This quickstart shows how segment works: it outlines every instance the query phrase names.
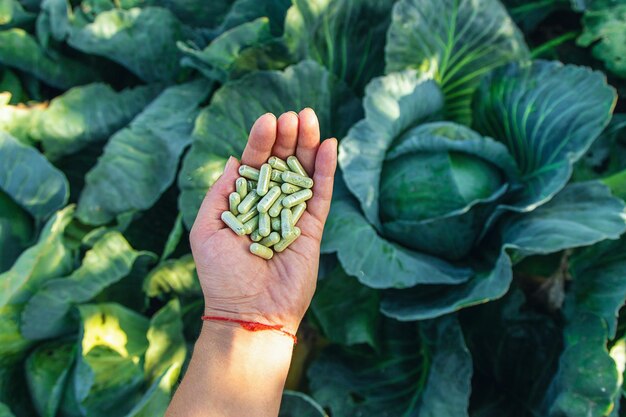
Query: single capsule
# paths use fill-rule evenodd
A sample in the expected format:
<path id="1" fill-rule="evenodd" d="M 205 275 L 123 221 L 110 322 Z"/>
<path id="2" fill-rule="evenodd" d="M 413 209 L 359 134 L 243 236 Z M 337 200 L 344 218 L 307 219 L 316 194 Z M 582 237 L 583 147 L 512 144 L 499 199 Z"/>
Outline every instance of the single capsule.
<path id="1" fill-rule="evenodd" d="M 280 241 L 281 237 L 279 233 L 275 231 L 273 231 L 266 237 L 262 239 L 259 243 L 264 246 L 268 247 L 272 246 Z"/>
<path id="2" fill-rule="evenodd" d="M 281 232 L 281 224 L 280 217 L 276 217 L 271 219 L 271 227 L 273 231 Z"/>
<path id="3" fill-rule="evenodd" d="M 257 186 L 256 191 L 258 195 L 263 196 L 268 192 L 271 174 L 271 168 L 269 164 L 263 164 L 260 169 L 259 173 Z"/>
<path id="4" fill-rule="evenodd" d="M 300 228 L 296 227 L 295 227 L 293 232 L 287 237 L 286 238 L 282 238 L 279 242 L 274 245 L 273 247 L 276 252 L 282 252 L 300 236 L 301 232 Z"/>
<path id="5" fill-rule="evenodd" d="M 287 208 L 283 208 L 280 219 L 281 223 L 281 236 L 284 238 L 293 233 L 294 228 L 292 218 L 292 211 Z"/>
<path id="6" fill-rule="evenodd" d="M 229 194 L 229 209 L 235 216 L 239 214 L 239 212 L 237 206 L 240 204 L 241 200 L 239 193 L 235 192 Z"/>
<path id="7" fill-rule="evenodd" d="M 263 237 L 268 237 L 271 232 L 271 219 L 268 213 L 261 213 L 259 214 L 259 218 L 258 227 L 259 235 Z"/>
<path id="8" fill-rule="evenodd" d="M 286 196 L 284 194 L 280 194 L 268 211 L 268 214 L 272 217 L 278 217 L 283 207 L 281 203 L 282 199 Z"/>
<path id="9" fill-rule="evenodd" d="M 245 235 L 245 227 L 242 223 L 232 212 L 228 211 L 224 211 L 221 215 L 221 220 L 239 236 Z"/>
<path id="10" fill-rule="evenodd" d="M 270 180 L 278 183 L 282 183 L 283 182 L 281 174 L 281 171 L 274 169 L 272 169 L 270 177 Z"/>
<path id="11" fill-rule="evenodd" d="M 286 208 L 290 208 L 296 205 L 306 201 L 311 198 L 313 194 L 310 189 L 305 189 L 289 195 L 285 197 L 282 201 L 282 205 Z"/>
<path id="12" fill-rule="evenodd" d="M 258 242 L 262 240 L 263 238 L 259 233 L 258 229 L 257 229 L 250 234 L 250 239 L 254 242 Z"/>
<path id="13" fill-rule="evenodd" d="M 248 192 L 248 182 L 245 178 L 241 177 L 239 177 L 236 181 L 235 185 L 236 187 L 236 191 L 240 196 L 242 200 L 247 196 Z"/>
<path id="14" fill-rule="evenodd" d="M 254 217 L 258 215 L 258 210 L 255 208 L 244 214 L 239 214 L 237 217 L 237 218 L 240 222 L 244 223 L 248 221 Z"/>
<path id="15" fill-rule="evenodd" d="M 280 171 L 287 171 L 289 168 L 286 162 L 280 158 L 276 157 L 277 156 L 273 156 L 269 158 L 268 162 L 273 169 Z"/>
<path id="16" fill-rule="evenodd" d="M 302 202 L 292 208 L 292 219 L 293 225 L 296 225 L 299 220 L 305 211 L 307 206 L 306 202 Z"/>
<path id="17" fill-rule="evenodd" d="M 259 202 L 257 205 L 257 210 L 261 213 L 267 213 L 270 208 L 275 202 L 281 194 L 281 189 L 277 186 L 273 186 L 267 193 Z"/>
<path id="18" fill-rule="evenodd" d="M 255 207 L 255 206 L 261 198 L 254 189 L 241 201 L 241 202 L 238 206 L 238 210 L 241 214 L 245 214 Z"/>
<path id="19" fill-rule="evenodd" d="M 241 165 L 238 171 L 241 176 L 254 181 L 258 180 L 259 176 L 259 170 L 256 169 L 247 165 Z"/>
<path id="20" fill-rule="evenodd" d="M 273 257 L 273 253 L 272 249 L 269 248 L 262 245 L 258 243 L 252 243 L 250 246 L 250 252 L 255 255 L 264 259 L 269 260 Z"/>
<path id="21" fill-rule="evenodd" d="M 292 171 L 302 176 L 307 177 L 308 177 L 308 175 L 304 169 L 300 162 L 296 157 L 292 155 L 287 158 L 287 164 L 291 171 Z"/>
<path id="22" fill-rule="evenodd" d="M 293 172 L 288 171 L 281 173 L 281 177 L 283 182 L 298 186 L 302 188 L 309 189 L 313 187 L 313 181 L 311 178 L 302 176 Z"/>
<path id="23" fill-rule="evenodd" d="M 243 224 L 245 235 L 249 235 L 253 232 L 258 228 L 259 218 L 259 216 L 257 215 Z"/>
<path id="24" fill-rule="evenodd" d="M 291 194 L 302 190 L 303 189 L 295 185 L 287 183 L 283 183 L 281 186 L 281 191 L 286 194 Z"/>

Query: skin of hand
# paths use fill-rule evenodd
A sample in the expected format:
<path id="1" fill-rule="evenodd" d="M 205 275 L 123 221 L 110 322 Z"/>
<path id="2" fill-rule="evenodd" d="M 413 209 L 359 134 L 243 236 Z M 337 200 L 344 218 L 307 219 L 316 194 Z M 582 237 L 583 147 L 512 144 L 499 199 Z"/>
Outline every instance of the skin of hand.
<path id="1" fill-rule="evenodd" d="M 205 298 L 205 314 L 282 326 L 285 331 L 295 334 L 315 292 L 322 233 L 331 202 L 334 175 L 337 162 L 337 142 L 334 138 L 320 142 L 319 124 L 313 109 L 307 108 L 298 113 L 288 112 L 277 118 L 271 114 L 261 115 L 252 128 L 240 162 L 257 168 L 273 155 L 284 159 L 295 154 L 314 181 L 313 198 L 307 202 L 307 209 L 297 224 L 302 235 L 283 252 L 277 253 L 268 261 L 249 253 L 250 238 L 238 236 L 221 221 L 221 213 L 228 209 L 228 195 L 234 191 L 240 163 L 231 156 L 222 175 L 211 188 L 204 199 L 190 234 L 190 241 L 198 275 Z M 166 417 L 277 417 L 293 349 L 293 340 L 277 331 L 246 331 L 236 324 L 205 320 L 186 373 L 166 413 Z"/>

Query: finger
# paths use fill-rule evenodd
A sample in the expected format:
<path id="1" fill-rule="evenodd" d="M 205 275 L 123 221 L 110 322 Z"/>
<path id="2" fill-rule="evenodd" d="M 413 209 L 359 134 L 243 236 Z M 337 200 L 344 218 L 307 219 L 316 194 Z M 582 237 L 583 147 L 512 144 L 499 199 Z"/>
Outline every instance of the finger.
<path id="1" fill-rule="evenodd" d="M 314 168 L 316 155 L 320 142 L 320 131 L 318 119 L 314 111 L 310 108 L 306 108 L 299 113 L 298 140 L 296 151 L 296 155 L 309 175 L 312 175 Z"/>
<path id="2" fill-rule="evenodd" d="M 270 113 L 266 113 L 257 119 L 251 129 L 247 144 L 242 155 L 241 163 L 258 168 L 269 159 L 276 137 L 276 128 L 277 122 L 275 116 Z"/>
<path id="3" fill-rule="evenodd" d="M 220 178 L 214 183 L 205 196 L 193 225 L 190 235 L 192 242 L 197 239 L 201 241 L 205 240 L 217 231 L 225 227 L 221 219 L 222 212 L 229 209 L 228 202 L 228 197 L 230 193 L 235 191 L 235 181 L 239 177 L 238 170 L 240 164 L 237 159 L 231 156 L 228 161 Z"/>
<path id="4" fill-rule="evenodd" d="M 332 197 L 334 178 L 337 162 L 337 140 L 333 138 L 323 141 L 319 148 L 315 161 L 313 197 L 308 203 L 307 210 L 321 225 L 323 229 L 329 210 Z"/>
<path id="5" fill-rule="evenodd" d="M 298 125 L 299 123 L 298 116 L 295 112 L 291 111 L 282 114 L 278 119 L 277 124 L 277 129 L 276 140 L 272 151 L 272 155 L 285 159 L 289 156 L 294 155 L 295 152 L 298 134 Z"/>

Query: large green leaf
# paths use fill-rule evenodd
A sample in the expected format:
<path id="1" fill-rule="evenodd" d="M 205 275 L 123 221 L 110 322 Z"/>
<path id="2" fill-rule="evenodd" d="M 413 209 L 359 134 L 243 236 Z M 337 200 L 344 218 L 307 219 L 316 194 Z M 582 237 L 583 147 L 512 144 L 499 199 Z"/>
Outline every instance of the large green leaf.
<path id="1" fill-rule="evenodd" d="M 385 34 L 390 22 L 391 8 L 396 0 L 295 0 L 285 19 L 285 42 L 296 60 L 312 59 L 325 66 L 332 73 L 360 94 L 369 80 L 383 73 L 384 67 L 384 56 Z"/>
<path id="2" fill-rule="evenodd" d="M 55 341 L 40 346 L 30 354 L 25 364 L 26 370 L 26 375 L 30 392 L 35 406 L 38 412 L 41 417 L 55 417 L 65 388 L 68 375 L 75 358 L 76 348 L 76 344 L 72 342 Z"/>
<path id="3" fill-rule="evenodd" d="M 0 178 L 0 190 L 4 192 L 37 219 L 44 219 L 66 204 L 69 194 L 68 182 L 64 175 L 47 161 L 36 149 L 22 144 L 5 132 L 0 131 L 0 164 L 3 170 L 3 174 Z"/>
<path id="4" fill-rule="evenodd" d="M 146 335 L 149 325 L 148 319 L 116 304 L 92 304 L 79 306 L 82 327 L 78 360 L 69 387 L 73 392 L 82 414 L 97 417 L 127 414 L 141 395 L 140 389 L 144 376 L 141 360 L 148 347 Z"/>
<path id="5" fill-rule="evenodd" d="M 111 138 L 97 164 L 86 176 L 86 185 L 79 200 L 77 215 L 84 223 L 98 225 L 107 223 L 120 214 L 147 209 L 153 205 L 174 180 L 180 156 L 191 139 L 190 135 L 199 104 L 204 101 L 211 91 L 211 83 L 204 80 L 198 80 L 168 88 L 132 121 L 129 127 L 118 132 Z"/>
<path id="6" fill-rule="evenodd" d="M 513 202 L 513 209 L 525 211 L 548 200 L 564 186 L 572 172 L 572 165 L 582 156 L 609 121 L 615 101 L 615 90 L 607 84 L 604 75 L 585 68 L 569 65 L 563 65 L 557 62 L 537 61 L 529 65 L 510 65 L 497 70 L 486 77 L 477 92 L 473 103 L 474 111 L 474 127 L 480 132 L 503 142 L 517 161 L 524 185 Z"/>
<path id="7" fill-rule="evenodd" d="M 463 340 L 463 336 L 455 318 L 449 317 L 437 321 L 422 324 L 420 335 L 412 324 L 405 327 L 389 327 L 387 337 L 383 340 L 384 350 L 379 354 L 358 350 L 349 351 L 332 348 L 323 353 L 309 368 L 308 375 L 313 396 L 322 406 L 329 408 L 334 416 L 373 416 L 458 417 L 467 416 L 472 370 L 471 358 Z"/>
<path id="8" fill-rule="evenodd" d="M 32 221 L 26 211 L 21 208 L 8 196 L 4 192 L 0 191 L 0 248 L 3 248 L 0 252 L 0 274 L 9 269 L 31 240 L 33 228 Z"/>
<path id="9" fill-rule="evenodd" d="M 73 306 L 89 301 L 103 290 L 127 276 L 131 271 L 136 260 L 141 257 L 151 258 L 149 253 L 135 251 L 119 232 L 109 232 L 97 241 L 92 249 L 86 253 L 81 266 L 70 275 L 66 277 L 51 280 L 45 283 L 27 303 L 22 316 L 21 332 L 26 338 L 34 340 L 44 339 L 58 336 L 73 330 L 76 323 L 70 313 Z"/>
<path id="10" fill-rule="evenodd" d="M 179 204 L 186 226 L 191 227 L 206 191 L 221 174 L 226 160 L 231 155 L 240 156 L 246 144 L 249 130 L 256 119 L 264 113 L 271 112 L 278 116 L 283 112 L 311 107 L 316 111 L 320 123 L 323 138 L 343 134 L 348 126 L 359 116 L 353 96 L 324 68 L 312 61 L 304 61 L 283 71 L 259 71 L 248 75 L 238 80 L 227 83 L 214 94 L 210 105 L 201 112 L 196 121 L 193 136 L 194 140 L 191 148 L 184 161 L 178 183 L 181 192 Z"/>
<path id="11" fill-rule="evenodd" d="M 501 297 L 507 292 L 512 279 L 511 263 L 507 251 L 516 259 L 533 254 L 549 254 L 569 248 L 590 245 L 606 239 L 617 239 L 626 229 L 624 218 L 624 203 L 611 195 L 607 187 L 598 182 L 576 183 L 567 187 L 548 203 L 529 213 L 518 213 L 505 219 L 494 233 L 502 236 L 502 250 L 496 261 L 488 259 L 467 282 L 456 286 L 445 285 L 417 286 L 413 288 L 389 292 L 382 302 L 381 309 L 384 314 L 400 320 L 415 320 L 435 317 L 463 308 Z M 389 266 L 389 274 L 393 271 Z"/>
<path id="12" fill-rule="evenodd" d="M 147 337 L 149 344 L 145 354 L 144 372 L 148 381 L 153 382 L 166 373 L 173 365 L 181 368 L 186 356 L 186 350 L 185 341 L 183 335 L 183 327 L 180 304 L 176 298 L 169 302 L 154 315 L 150 322 L 150 326 L 147 332 Z M 172 377 L 176 380 L 176 375 Z"/>
<path id="13" fill-rule="evenodd" d="M 578 38 L 577 43 L 582 46 L 587 47 L 593 45 L 592 52 L 595 57 L 603 61 L 608 69 L 622 78 L 626 78 L 626 1 L 622 0 L 614 0 L 612 1 L 595 1 L 584 13 L 582 21 L 583 29 L 582 35 Z"/>
<path id="14" fill-rule="evenodd" d="M 60 89 L 64 89 L 98 80 L 99 76 L 93 69 L 80 62 L 46 50 L 40 46 L 32 36 L 21 29 L 11 29 L 4 31 L 0 31 L 0 64 L 27 72 L 49 85 Z"/>
<path id="15" fill-rule="evenodd" d="M 173 14 L 166 9 L 147 7 L 142 9 L 134 8 L 127 10 L 115 9 L 98 14 L 94 21 L 82 27 L 71 29 L 68 42 L 71 46 L 86 53 L 102 56 L 117 62 L 127 68 L 145 81 L 174 81 L 179 71 L 179 52 L 176 46 L 176 42 L 183 39 L 183 27 Z"/>
<path id="16" fill-rule="evenodd" d="M 178 259 L 167 260 L 161 263 L 146 276 L 144 283 L 144 291 L 147 296 L 151 298 L 156 297 L 162 297 L 166 295 L 173 294 L 181 296 L 187 296 L 196 297 L 202 294 L 199 281 L 196 273 L 194 260 L 190 253 Z"/>
<path id="17" fill-rule="evenodd" d="M 284 391 L 282 396 L 281 405 L 278 417 L 328 417 L 324 410 L 313 399 L 302 393 L 294 391 Z"/>
<path id="18" fill-rule="evenodd" d="M 389 30 L 385 49 L 386 59 L 386 71 L 390 72 L 412 68 L 434 79 L 440 84 L 446 100 L 446 113 L 449 119 L 468 124 L 471 120 L 470 104 L 472 96 L 482 77 L 494 68 L 512 61 L 525 61 L 528 57 L 528 52 L 521 33 L 498 0 L 401 0 L 394 6 L 392 22 Z"/>
<path id="19" fill-rule="evenodd" d="M 33 21 L 35 17 L 35 14 L 25 10 L 21 3 L 17 0 L 0 0 L 0 29 L 21 26 L 29 23 Z"/>
<path id="20" fill-rule="evenodd" d="M 71 271 L 74 265 L 74 251 L 66 245 L 63 235 L 65 229 L 72 219 L 73 207 L 70 206 L 55 214 L 45 225 L 36 244 L 22 253 L 10 270 L 0 274 L 0 307 L 10 304 L 22 303 L 31 297 L 45 281 L 64 275 Z"/>
<path id="21" fill-rule="evenodd" d="M 0 370 L 12 365 L 23 356 L 25 352 L 34 342 L 27 340 L 22 336 L 19 328 L 20 320 L 20 316 L 22 305 L 9 305 L 0 307 Z M 0 377 L 0 388 L 9 381 L 3 382 Z"/>
<path id="22" fill-rule="evenodd" d="M 336 343 L 344 345 L 352 345 L 362 343 L 366 343 L 375 348 L 377 341 L 379 297 L 376 291 L 362 285 L 354 278 L 346 274 L 341 267 L 337 266 L 333 271 L 318 282 L 316 292 L 311 304 L 310 310 L 327 338 Z"/>
<path id="23" fill-rule="evenodd" d="M 22 104 L 14 105 L 10 104 L 12 101 L 12 94 L 3 91 L 0 95 L 0 131 L 4 131 L 25 144 L 30 145 L 35 141 L 31 136 L 33 127 L 39 115 L 46 105 L 38 104 L 30 106 L 20 105 Z"/>
<path id="24" fill-rule="evenodd" d="M 51 101 L 49 106 L 37 117 L 31 133 L 32 137 L 41 142 L 46 156 L 51 159 L 57 159 L 62 156 L 77 152 L 91 143 L 106 140 L 116 131 L 122 128 L 156 96 L 159 90 L 159 86 L 142 86 L 124 90 L 118 93 L 106 84 L 98 83 L 80 87 L 76 87 Z"/>

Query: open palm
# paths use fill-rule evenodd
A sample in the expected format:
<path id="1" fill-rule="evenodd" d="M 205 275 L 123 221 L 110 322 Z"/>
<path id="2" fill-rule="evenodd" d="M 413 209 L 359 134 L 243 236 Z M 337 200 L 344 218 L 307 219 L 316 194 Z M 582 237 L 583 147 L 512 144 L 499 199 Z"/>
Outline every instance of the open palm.
<path id="1" fill-rule="evenodd" d="M 247 236 L 239 237 L 223 224 L 220 218 L 222 212 L 228 209 L 228 195 L 235 190 L 235 181 L 238 177 L 239 162 L 233 156 L 229 160 L 222 175 L 206 195 L 191 231 L 190 240 L 193 254 L 205 298 L 205 310 L 207 315 L 217 315 L 244 320 L 283 325 L 285 330 L 295 332 L 309 305 L 315 289 L 318 269 L 321 237 L 330 205 L 337 158 L 337 141 L 333 139 L 320 143 L 319 123 L 313 110 L 308 108 L 297 114 L 293 112 L 284 113 L 277 120 L 274 115 L 268 113 L 258 118 L 251 130 L 248 142 L 240 162 L 258 168 L 272 155 L 285 159 L 291 155 L 296 155 L 309 175 L 314 179 L 313 198 L 307 202 L 307 210 L 296 225 L 301 229 L 301 236 L 283 252 L 276 254 L 269 262 L 249 253 L 250 240 Z"/>

